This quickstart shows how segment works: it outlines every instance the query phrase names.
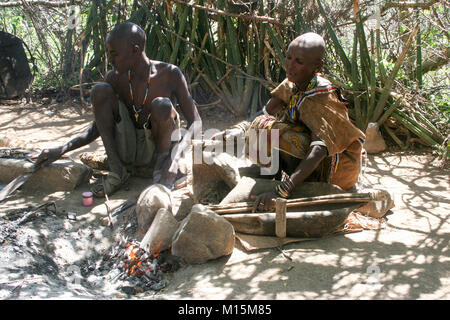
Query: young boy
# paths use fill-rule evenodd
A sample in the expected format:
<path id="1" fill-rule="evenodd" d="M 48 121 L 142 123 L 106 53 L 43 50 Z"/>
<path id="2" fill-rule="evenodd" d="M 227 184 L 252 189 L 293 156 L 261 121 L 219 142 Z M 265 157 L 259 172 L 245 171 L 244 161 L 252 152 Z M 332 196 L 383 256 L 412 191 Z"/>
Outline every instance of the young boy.
<path id="1" fill-rule="evenodd" d="M 228 133 L 234 136 L 241 131 L 248 133 L 250 129 L 258 131 L 264 129 L 269 132 L 268 137 L 273 129 L 279 129 L 279 147 L 280 167 L 288 176 L 273 191 L 260 194 L 254 203 L 254 212 L 258 209 L 268 211 L 273 209 L 277 197 L 288 198 L 294 189 L 304 181 L 319 181 L 334 184 L 346 190 L 354 186 L 358 180 L 360 170 L 361 152 L 365 137 L 362 131 L 353 125 L 349 118 L 345 102 L 338 88 L 334 87 L 330 82 L 318 74 L 323 65 L 323 59 L 325 51 L 325 42 L 321 36 L 311 32 L 302 35 L 293 40 L 288 47 L 286 59 L 286 66 L 287 78 L 276 88 L 271 93 L 272 97 L 264 107 L 262 111 L 252 117 L 251 121 L 241 123 Z M 258 154 L 259 144 L 251 144 L 247 138 L 247 154 Z M 267 142 L 269 153 L 271 150 L 270 141 Z"/>
<path id="2" fill-rule="evenodd" d="M 108 56 L 113 69 L 106 74 L 105 81 L 94 86 L 91 92 L 91 100 L 94 112 L 95 120 L 86 131 L 71 140 L 63 146 L 44 150 L 37 159 L 36 165 L 47 165 L 60 158 L 63 154 L 89 144 L 100 136 L 104 144 L 110 171 L 103 183 L 94 184 L 91 188 L 95 196 L 102 197 L 105 193 L 109 195 L 119 189 L 130 176 L 127 168 L 134 170 L 153 168 L 153 183 L 160 183 L 171 188 L 175 181 L 177 170 L 167 170 L 175 167 L 170 154 L 172 142 L 181 138 L 171 136 L 180 125 L 179 115 L 174 107 L 176 101 L 187 121 L 188 128 L 195 121 L 201 121 L 198 111 L 189 92 L 185 78 L 178 67 L 164 62 L 150 60 L 145 53 L 146 34 L 137 24 L 126 22 L 115 27 L 107 36 L 106 45 Z"/>

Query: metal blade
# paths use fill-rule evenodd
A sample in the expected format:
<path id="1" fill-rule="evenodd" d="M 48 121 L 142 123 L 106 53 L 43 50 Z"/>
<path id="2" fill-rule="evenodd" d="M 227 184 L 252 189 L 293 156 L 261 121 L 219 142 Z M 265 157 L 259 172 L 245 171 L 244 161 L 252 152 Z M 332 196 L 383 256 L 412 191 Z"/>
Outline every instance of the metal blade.
<path id="1" fill-rule="evenodd" d="M 0 192 L 0 202 L 2 201 L 15 191 L 21 186 L 30 178 L 33 173 L 34 172 L 31 172 L 20 176 L 16 178 L 3 188 Z"/>

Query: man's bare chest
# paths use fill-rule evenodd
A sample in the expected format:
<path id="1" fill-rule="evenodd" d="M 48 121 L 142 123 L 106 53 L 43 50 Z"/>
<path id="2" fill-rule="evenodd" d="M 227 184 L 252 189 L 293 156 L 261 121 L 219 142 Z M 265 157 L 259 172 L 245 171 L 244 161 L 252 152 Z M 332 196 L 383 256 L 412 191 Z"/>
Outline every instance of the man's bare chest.
<path id="1" fill-rule="evenodd" d="M 172 94 L 172 90 L 170 88 L 170 84 L 166 83 L 157 77 L 151 78 L 149 86 L 145 81 L 139 82 L 131 81 L 131 84 L 126 78 L 121 80 L 118 84 L 116 90 L 118 97 L 127 107 L 132 109 L 133 105 L 136 108 L 145 108 L 149 106 L 154 99 L 160 97 L 164 97 L 171 98 Z"/>

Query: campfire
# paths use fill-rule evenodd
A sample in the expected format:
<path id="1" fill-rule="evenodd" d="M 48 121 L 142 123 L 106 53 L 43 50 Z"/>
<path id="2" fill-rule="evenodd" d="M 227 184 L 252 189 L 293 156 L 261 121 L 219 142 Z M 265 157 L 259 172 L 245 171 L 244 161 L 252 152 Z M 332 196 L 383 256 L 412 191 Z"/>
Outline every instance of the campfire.
<path id="1" fill-rule="evenodd" d="M 139 246 L 139 243 L 135 241 L 130 241 L 117 245 L 104 255 L 100 264 L 91 272 L 100 271 L 107 271 L 107 279 L 114 283 L 120 281 L 129 283 L 130 284 L 122 287 L 124 289 L 134 289 L 129 291 L 144 291 L 151 290 L 158 291 L 164 288 L 168 285 L 167 274 L 175 271 L 179 268 L 179 264 L 178 260 L 170 254 L 167 250 L 160 253 L 156 253 L 149 252 Z"/>
<path id="2" fill-rule="evenodd" d="M 120 268 L 122 272 L 132 276 L 142 277 L 149 282 L 153 279 L 154 280 L 159 268 L 157 261 L 159 254 L 148 253 L 141 249 L 137 244 L 131 243 L 127 243 L 125 247 L 125 251 L 123 255 L 124 259 L 120 261 Z"/>

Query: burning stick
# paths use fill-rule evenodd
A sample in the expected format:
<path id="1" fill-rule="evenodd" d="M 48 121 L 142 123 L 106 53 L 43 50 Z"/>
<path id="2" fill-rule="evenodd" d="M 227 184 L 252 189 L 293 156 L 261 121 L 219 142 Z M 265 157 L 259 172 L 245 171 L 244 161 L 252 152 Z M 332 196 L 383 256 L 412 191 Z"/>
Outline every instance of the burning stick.
<path id="1" fill-rule="evenodd" d="M 102 225 L 107 226 L 111 225 L 110 224 L 110 220 L 114 226 L 118 220 L 118 216 L 124 212 L 132 212 L 132 210 L 136 208 L 137 199 L 133 200 L 124 202 L 123 204 L 116 208 L 112 210 L 110 208 L 109 212 L 108 217 L 103 218 L 102 221 Z M 130 217 L 125 216 L 124 220 Z M 125 243 L 127 242 L 126 240 Z"/>
<path id="2" fill-rule="evenodd" d="M 45 209 L 45 213 L 51 212 L 56 213 L 56 206 L 55 202 L 49 202 L 38 206 L 38 207 L 31 211 L 26 214 L 16 222 L 18 226 L 27 222 L 28 222 L 30 217 L 34 215 L 40 210 L 43 208 Z M 50 205 L 51 206 L 53 206 L 53 211 L 49 210 Z"/>
<path id="3" fill-rule="evenodd" d="M 123 203 L 120 207 L 116 209 L 111 213 L 111 217 L 114 217 L 120 214 L 126 210 L 136 206 L 137 200 L 137 198 L 131 201 L 127 201 Z"/>

